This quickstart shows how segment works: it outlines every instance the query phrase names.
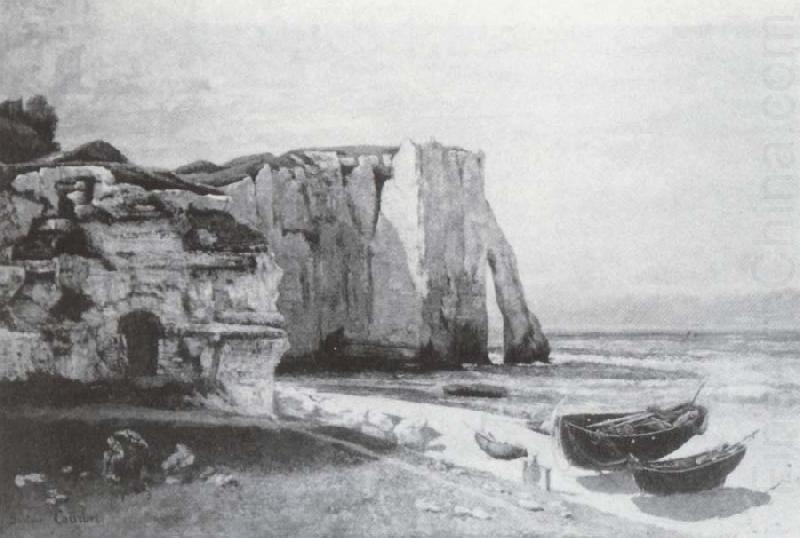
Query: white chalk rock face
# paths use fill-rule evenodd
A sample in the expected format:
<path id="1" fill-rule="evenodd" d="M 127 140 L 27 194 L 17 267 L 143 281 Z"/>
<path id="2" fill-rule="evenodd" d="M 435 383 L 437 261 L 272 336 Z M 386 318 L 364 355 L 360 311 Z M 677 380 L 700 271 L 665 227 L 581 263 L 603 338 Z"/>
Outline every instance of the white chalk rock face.
<path id="1" fill-rule="evenodd" d="M 527 363 L 539 360 L 549 355 L 549 344 L 542 332 L 538 319 L 528 308 L 519 276 L 515 254 L 498 224 L 488 203 L 485 206 L 487 229 L 488 262 L 492 272 L 498 305 L 504 319 L 504 357 L 506 363 Z"/>
<path id="2" fill-rule="evenodd" d="M 484 195 L 484 155 L 432 142 L 420 145 L 407 140 L 398 148 L 355 147 L 332 150 L 298 150 L 281 157 L 282 166 L 257 174 L 254 205 L 272 204 L 263 210 L 258 207 L 234 211 L 244 219 L 259 218 L 259 229 L 267 233 L 284 276 L 280 288 L 279 308 L 287 320 L 291 348 L 283 364 L 309 359 L 334 367 L 355 367 L 377 361 L 424 361 L 435 367 L 469 362 L 484 363 L 488 361 L 487 271 L 492 271 L 500 309 L 506 322 L 506 356 L 513 362 L 547 360 L 549 350 L 536 318 L 529 312 L 518 276 L 514 255 L 496 223 Z M 234 198 L 232 187 L 225 191 Z"/>
<path id="3" fill-rule="evenodd" d="M 0 167 L 0 285 L 0 379 L 24 379 L 38 372 L 87 382 L 112 378 L 136 381 L 166 377 L 189 382 L 220 382 L 243 413 L 271 414 L 274 370 L 289 344 L 277 303 L 282 273 L 262 233 L 255 229 L 259 222 L 255 181 L 249 178 L 229 187 L 227 196 L 136 167 L 64 165 L 26 165 L 21 175 L 12 167 Z"/>
<path id="4" fill-rule="evenodd" d="M 224 189 L 225 194 L 229 197 L 230 203 L 228 210 L 238 221 L 254 228 L 257 227 L 259 221 L 256 200 L 257 202 L 255 181 L 249 177 L 245 177 L 239 181 L 226 186 Z"/>
<path id="5" fill-rule="evenodd" d="M 45 370 L 84 380 L 140 374 L 167 373 L 189 379 L 201 374 L 236 385 L 236 398 L 251 410 L 270 408 L 271 374 L 260 376 L 278 361 L 289 343 L 283 365 L 310 360 L 327 367 L 355 368 L 386 363 L 424 363 L 432 367 L 488 362 L 487 270 L 503 319 L 506 362 L 547 361 L 549 346 L 524 296 L 513 251 L 498 225 L 484 195 L 484 155 L 431 142 L 419 145 L 407 140 L 399 147 L 359 146 L 317 150 L 298 150 L 233 171 L 222 190 L 189 185 L 169 176 L 129 166 L 36 165 L 0 183 L 0 267 L 12 267 L 0 275 L 0 298 L 10 305 L 3 326 L 23 360 L 7 359 L 17 378 L 26 371 Z M 178 358 L 130 368 L 131 336 L 123 328 L 129 315 L 150 328 L 148 339 L 157 340 L 158 355 Z M 59 328 L 41 353 L 30 346 L 30 336 L 54 321 Z M 33 355 L 41 356 L 45 364 L 33 364 Z"/>

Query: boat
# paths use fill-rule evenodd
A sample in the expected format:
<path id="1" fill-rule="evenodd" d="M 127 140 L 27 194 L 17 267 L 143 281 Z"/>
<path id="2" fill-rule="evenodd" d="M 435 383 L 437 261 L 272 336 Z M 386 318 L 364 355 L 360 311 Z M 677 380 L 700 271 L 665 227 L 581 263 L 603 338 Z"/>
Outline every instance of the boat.
<path id="1" fill-rule="evenodd" d="M 746 446 L 743 441 L 730 445 L 726 443 L 717 448 L 688 457 L 668 459 L 658 461 L 644 462 L 634 458 L 630 460 L 629 465 L 637 485 L 642 491 L 658 495 L 668 495 L 678 493 L 689 493 L 713 489 L 723 485 L 727 477 L 741 462 L 746 452 Z"/>
<path id="2" fill-rule="evenodd" d="M 479 447 L 487 454 L 493 458 L 509 460 L 527 457 L 528 453 L 524 447 L 510 443 L 497 441 L 491 433 L 487 433 L 475 432 L 475 439 Z"/>
<path id="3" fill-rule="evenodd" d="M 508 391 L 505 387 L 481 383 L 463 384 L 456 383 L 443 386 L 443 390 L 446 395 L 455 396 L 493 398 L 500 398 L 508 396 Z"/>
<path id="4" fill-rule="evenodd" d="M 660 459 L 675 451 L 695 435 L 705 432 L 708 414 L 706 407 L 694 404 L 694 400 L 665 409 L 651 408 L 645 411 L 622 413 L 591 413 L 562 415 L 557 418 L 554 434 L 567 460 L 572 465 L 591 470 L 609 470 L 626 468 L 629 456 L 646 461 Z"/>

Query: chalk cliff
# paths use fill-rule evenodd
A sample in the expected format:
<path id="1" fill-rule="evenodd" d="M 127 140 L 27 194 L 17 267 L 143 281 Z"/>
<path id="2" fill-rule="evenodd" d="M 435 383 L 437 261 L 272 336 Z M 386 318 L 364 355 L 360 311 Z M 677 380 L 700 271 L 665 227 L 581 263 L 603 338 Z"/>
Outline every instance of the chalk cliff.
<path id="1" fill-rule="evenodd" d="M 368 146 L 293 150 L 277 158 L 269 153 L 241 158 L 220 167 L 207 162 L 200 173 L 179 174 L 186 181 L 220 187 L 229 198 L 226 209 L 240 221 L 264 233 L 283 272 L 278 307 L 286 319 L 291 347 L 281 364 L 290 367 L 310 360 L 326 366 L 351 367 L 378 365 L 393 361 L 419 363 L 437 367 L 487 360 L 486 275 L 491 274 L 504 324 L 505 362 L 547 361 L 550 349 L 537 320 L 527 305 L 516 267 L 516 258 L 484 196 L 484 155 L 431 142 L 422 145 L 407 141 L 399 147 Z"/>
<path id="2" fill-rule="evenodd" d="M 118 161 L 81 161 L 78 157 L 101 157 L 102 143 L 81 147 L 81 152 L 56 155 L 47 161 L 0 168 L 0 380 L 22 380 L 39 373 L 83 381 L 161 376 L 191 382 L 204 380 L 221 384 L 232 400 L 245 412 L 271 413 L 273 370 L 289 344 L 276 303 L 281 274 L 263 234 L 244 225 L 222 210 L 228 199 L 218 190 L 190 184 L 167 172 L 150 170 Z"/>
<path id="3" fill-rule="evenodd" d="M 279 361 L 288 368 L 308 365 L 347 368 L 409 364 L 437 367 L 488 361 L 487 276 L 492 280 L 504 324 L 505 362 L 547 361 L 549 345 L 525 300 L 513 252 L 484 196 L 484 155 L 435 143 L 418 144 L 408 141 L 397 147 L 368 146 L 294 150 L 277 157 L 268 153 L 244 157 L 219 166 L 204 161 L 172 172 L 135 166 L 108 143 L 96 142 L 31 163 L 0 167 L 0 379 L 23 379 L 36 371 L 82 380 L 160 375 L 194 380 L 204 378 L 222 382 L 232 396 L 250 410 L 269 412 L 273 368 Z"/>

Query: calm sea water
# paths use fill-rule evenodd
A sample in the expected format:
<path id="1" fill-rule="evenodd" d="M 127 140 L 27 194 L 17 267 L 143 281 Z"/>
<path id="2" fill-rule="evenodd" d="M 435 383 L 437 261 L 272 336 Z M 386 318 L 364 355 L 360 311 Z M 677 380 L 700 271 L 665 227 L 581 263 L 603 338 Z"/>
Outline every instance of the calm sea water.
<path id="1" fill-rule="evenodd" d="M 569 384 L 573 390 L 565 393 L 591 401 L 613 398 L 614 403 L 635 402 L 650 398 L 691 397 L 699 378 L 707 383 L 698 398 L 702 401 L 737 403 L 752 403 L 779 406 L 792 406 L 800 401 L 800 332 L 740 333 L 659 334 L 615 333 L 559 334 L 552 336 L 554 370 L 585 369 L 587 375 Z M 636 392 L 618 389 L 632 386 L 642 389 Z M 622 380 L 610 381 L 618 371 Z"/>
<path id="2" fill-rule="evenodd" d="M 513 396 L 504 403 L 514 407 L 559 403 L 563 406 L 596 406 L 621 408 L 690 399 L 701 383 L 706 383 L 698 397 L 701 402 L 753 404 L 781 407 L 791 407 L 800 403 L 800 332 L 775 333 L 578 333 L 549 335 L 552 351 L 550 364 L 477 366 L 464 371 L 391 374 L 371 372 L 302 376 L 307 382 L 354 392 L 392 392 L 401 397 L 441 395 L 440 386 L 445 383 L 478 381 L 506 386 Z M 494 361 L 502 361 L 496 350 L 491 354 Z"/>

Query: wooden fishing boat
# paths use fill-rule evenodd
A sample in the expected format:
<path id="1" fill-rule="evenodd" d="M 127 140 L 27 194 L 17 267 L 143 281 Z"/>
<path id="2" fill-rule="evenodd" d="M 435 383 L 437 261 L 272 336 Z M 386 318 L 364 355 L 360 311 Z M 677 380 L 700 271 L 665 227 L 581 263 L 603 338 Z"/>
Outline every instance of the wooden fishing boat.
<path id="1" fill-rule="evenodd" d="M 641 460 L 654 460 L 662 458 L 678 449 L 695 435 L 704 431 L 708 413 L 705 407 L 696 404 L 692 401 L 677 405 L 665 410 L 652 410 L 629 413 L 592 413 L 563 415 L 557 418 L 555 434 L 565 456 L 570 464 L 587 469 L 600 470 L 625 468 L 629 454 Z"/>
<path id="2" fill-rule="evenodd" d="M 479 447 L 486 453 L 493 458 L 498 459 L 505 459 L 507 460 L 527 457 L 528 453 L 524 447 L 510 443 L 497 441 L 491 433 L 487 433 L 475 432 L 475 439 Z"/>
<path id="3" fill-rule="evenodd" d="M 630 465 L 636 483 L 642 491 L 658 495 L 666 495 L 678 493 L 687 493 L 713 489 L 723 485 L 727 477 L 741 462 L 746 452 L 746 447 L 744 443 L 740 442 L 732 445 L 725 445 L 690 457 L 669 459 L 647 462 L 642 462 L 632 458 Z"/>
<path id="4" fill-rule="evenodd" d="M 508 391 L 505 387 L 481 383 L 463 384 L 456 383 L 443 386 L 443 390 L 446 395 L 455 396 L 493 398 L 500 398 L 508 396 Z"/>

